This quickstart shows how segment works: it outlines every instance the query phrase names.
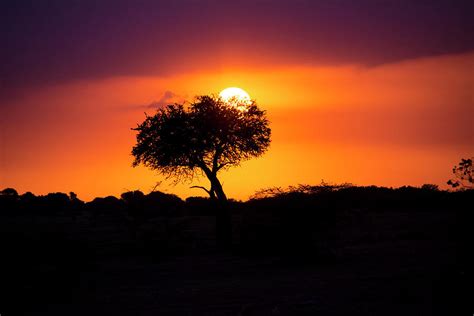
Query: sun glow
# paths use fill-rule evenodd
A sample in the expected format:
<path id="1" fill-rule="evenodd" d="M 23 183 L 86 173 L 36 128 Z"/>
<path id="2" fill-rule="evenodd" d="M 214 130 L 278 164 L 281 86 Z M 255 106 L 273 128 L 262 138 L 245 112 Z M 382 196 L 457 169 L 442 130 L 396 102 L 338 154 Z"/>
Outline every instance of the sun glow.
<path id="1" fill-rule="evenodd" d="M 237 87 L 230 87 L 223 90 L 219 93 L 220 98 L 225 102 L 231 104 L 248 105 L 251 101 L 251 99 L 248 93 L 242 89 Z"/>

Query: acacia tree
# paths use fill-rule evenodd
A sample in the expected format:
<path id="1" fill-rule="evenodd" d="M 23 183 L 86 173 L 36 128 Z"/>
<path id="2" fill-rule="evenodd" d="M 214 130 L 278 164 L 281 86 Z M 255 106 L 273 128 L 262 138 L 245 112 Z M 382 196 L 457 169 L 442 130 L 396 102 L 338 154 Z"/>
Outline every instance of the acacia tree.
<path id="1" fill-rule="evenodd" d="M 455 177 L 454 179 L 450 179 L 447 183 L 454 188 L 460 187 L 464 189 L 474 189 L 474 176 L 473 161 L 474 157 L 469 159 L 461 159 L 461 162 L 457 165 L 453 167 L 452 171 Z"/>
<path id="2" fill-rule="evenodd" d="M 251 158 L 260 156 L 269 148 L 271 131 L 264 111 L 259 109 L 255 101 L 243 102 L 236 100 L 224 102 L 221 98 L 212 96 L 198 96 L 190 105 L 178 104 L 170 105 L 160 109 L 152 116 L 146 116 L 145 120 L 134 129 L 137 133 L 137 143 L 133 148 L 132 153 L 135 158 L 133 165 L 143 165 L 159 172 L 169 178 L 173 178 L 176 183 L 183 181 L 191 181 L 198 176 L 205 175 L 210 183 L 210 187 L 194 186 L 205 190 L 209 195 L 211 199 L 217 201 L 219 206 L 217 221 L 218 239 L 225 244 L 229 244 L 231 237 L 230 215 L 227 205 L 227 198 L 221 183 L 218 178 L 218 173 Z"/>

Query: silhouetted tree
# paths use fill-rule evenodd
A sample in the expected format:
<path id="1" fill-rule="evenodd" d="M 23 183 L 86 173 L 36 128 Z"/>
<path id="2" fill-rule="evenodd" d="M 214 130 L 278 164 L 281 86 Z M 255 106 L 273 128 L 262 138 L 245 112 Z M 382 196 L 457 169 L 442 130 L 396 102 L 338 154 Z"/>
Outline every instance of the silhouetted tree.
<path id="1" fill-rule="evenodd" d="M 231 220 L 227 205 L 227 198 L 224 192 L 222 185 L 217 176 L 220 171 L 240 164 L 241 161 L 262 155 L 267 149 L 270 143 L 271 130 L 264 111 L 260 110 L 254 100 L 248 103 L 224 102 L 221 98 L 210 96 L 199 96 L 188 106 L 181 104 L 174 104 L 158 110 L 154 116 L 146 116 L 145 121 L 133 129 L 137 131 L 137 143 L 133 148 L 132 153 L 135 158 L 133 166 L 142 164 L 170 178 L 174 178 L 175 182 L 190 180 L 199 175 L 205 175 L 210 181 L 210 188 L 194 186 L 206 191 L 212 200 L 218 201 L 220 208 L 218 218 L 218 241 L 226 245 L 231 242 Z"/>
<path id="2" fill-rule="evenodd" d="M 142 191 L 136 190 L 134 191 L 128 191 L 121 194 L 121 198 L 127 203 L 136 203 L 136 201 L 141 201 L 144 197 L 145 196 Z"/>
<path id="3" fill-rule="evenodd" d="M 169 194 L 158 191 L 154 191 L 146 195 L 144 199 L 145 205 L 144 203 L 145 211 L 149 217 L 164 216 L 178 216 L 182 207 L 184 203 L 179 197 L 173 194 Z"/>
<path id="4" fill-rule="evenodd" d="M 77 195 L 76 193 L 71 191 L 70 193 L 69 191 L 69 199 L 72 201 L 74 201 L 78 199 Z"/>
<path id="5" fill-rule="evenodd" d="M 44 209 L 44 211 L 53 214 L 57 214 L 62 213 L 68 211 L 71 205 L 71 201 L 69 197 L 66 193 L 58 192 L 53 193 L 49 193 L 46 195 L 40 197 L 41 205 Z"/>
<path id="6" fill-rule="evenodd" d="M 121 196 L 122 201 L 124 201 L 126 211 L 128 215 L 127 217 L 129 220 L 129 227 L 135 239 L 138 237 L 138 233 L 139 227 L 145 219 L 144 208 L 144 193 L 138 190 L 134 191 L 130 191 L 122 193 Z"/>
<path id="7" fill-rule="evenodd" d="M 423 184 L 421 187 L 421 189 L 428 191 L 439 191 L 439 186 L 435 184 Z"/>
<path id="8" fill-rule="evenodd" d="M 457 165 L 453 167 L 452 171 L 455 177 L 454 179 L 450 179 L 447 183 L 454 188 L 460 187 L 466 189 L 474 189 L 474 181 L 473 158 L 468 159 L 461 159 L 461 162 Z"/>
<path id="9" fill-rule="evenodd" d="M 16 211 L 18 205 L 19 197 L 18 193 L 15 189 L 11 188 L 6 188 L 0 191 L 0 207 L 3 211 L 12 212 L 12 213 Z"/>
<path id="10" fill-rule="evenodd" d="M 25 193 L 20 196 L 21 201 L 29 203 L 33 201 L 37 198 L 33 193 L 28 191 L 28 192 Z"/>
<path id="11" fill-rule="evenodd" d="M 6 188 L 1 191 L 0 190 L 0 195 L 3 196 L 7 196 L 11 197 L 18 198 L 18 193 L 15 189 L 11 188 Z"/>
<path id="12" fill-rule="evenodd" d="M 113 196 L 109 196 L 105 197 L 98 197 L 90 202 L 86 203 L 87 210 L 92 212 L 93 217 L 96 219 L 102 218 L 107 219 L 114 221 L 120 221 L 126 219 L 125 212 L 125 206 L 124 201 L 117 198 Z"/>

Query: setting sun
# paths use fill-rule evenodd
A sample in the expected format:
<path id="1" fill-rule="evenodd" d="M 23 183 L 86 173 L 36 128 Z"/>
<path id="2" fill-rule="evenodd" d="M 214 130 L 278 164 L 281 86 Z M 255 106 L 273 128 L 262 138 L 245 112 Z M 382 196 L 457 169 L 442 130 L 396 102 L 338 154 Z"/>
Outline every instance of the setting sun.
<path id="1" fill-rule="evenodd" d="M 242 89 L 237 87 L 230 87 L 221 91 L 219 94 L 223 101 L 228 103 L 235 102 L 242 104 L 247 104 L 249 103 L 251 99 L 248 93 Z"/>

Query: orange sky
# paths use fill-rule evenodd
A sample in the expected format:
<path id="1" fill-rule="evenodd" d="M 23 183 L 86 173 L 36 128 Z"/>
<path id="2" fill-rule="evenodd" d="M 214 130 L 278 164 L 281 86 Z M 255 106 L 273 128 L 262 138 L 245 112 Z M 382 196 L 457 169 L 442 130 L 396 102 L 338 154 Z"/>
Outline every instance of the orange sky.
<path id="1" fill-rule="evenodd" d="M 135 140 L 131 128 L 144 119 L 143 112 L 154 113 L 149 104 L 189 100 L 196 94 L 217 93 L 225 87 L 236 86 L 245 89 L 268 114 L 273 132 L 271 149 L 263 157 L 247 162 L 220 175 L 228 197 L 244 199 L 262 187 L 292 185 L 300 183 L 317 184 L 323 179 L 329 182 L 349 182 L 360 185 L 374 185 L 394 186 L 433 183 L 443 186 L 449 177 L 452 166 L 463 157 L 473 156 L 474 148 L 474 96 L 474 53 L 414 59 L 370 67 L 355 64 L 340 66 L 307 66 L 303 64 L 290 64 L 286 66 L 250 68 L 218 68 L 204 72 L 196 71 L 161 77 L 112 77 L 71 82 L 34 88 L 3 100 L 2 133 L 0 187 L 14 187 L 20 192 L 31 191 L 37 195 L 57 191 L 78 193 L 80 199 L 89 200 L 96 196 L 117 195 L 127 190 L 141 190 L 147 193 L 161 177 L 142 167 L 132 169 L 130 152 Z M 188 183 L 174 186 L 164 181 L 158 189 L 184 197 L 202 194 L 199 190 L 191 190 Z"/>

